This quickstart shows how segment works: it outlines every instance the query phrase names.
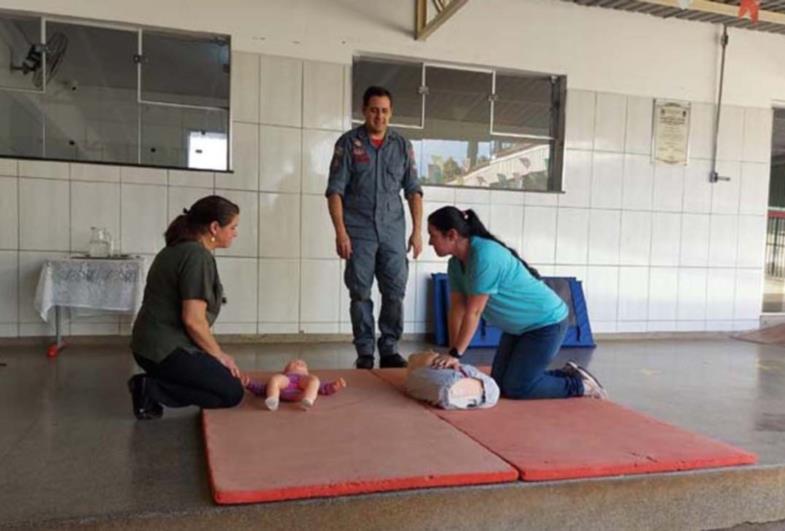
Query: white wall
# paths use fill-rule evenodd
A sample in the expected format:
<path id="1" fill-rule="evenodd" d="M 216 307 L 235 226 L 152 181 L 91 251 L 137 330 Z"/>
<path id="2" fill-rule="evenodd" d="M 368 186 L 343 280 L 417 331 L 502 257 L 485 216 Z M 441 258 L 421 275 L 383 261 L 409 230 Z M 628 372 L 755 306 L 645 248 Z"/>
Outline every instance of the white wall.
<path id="1" fill-rule="evenodd" d="M 485 0 L 468 2 L 451 20 L 424 43 L 413 41 L 414 2 L 407 0 L 238 0 L 222 3 L 211 0 L 170 1 L 136 0 L 132 10 L 121 0 L 83 0 L 77 3 L 54 0 L 1 0 L 0 8 L 182 29 L 230 33 L 236 50 L 348 64 L 353 53 L 371 52 L 568 74 L 569 88 L 714 102 L 719 59 L 718 26 L 582 6 L 555 0 Z M 785 53 L 785 39 L 778 35 L 731 29 L 728 51 L 725 101 L 731 104 L 769 107 L 772 100 L 785 100 L 780 88 L 785 85 L 785 67 L 780 59 Z"/>
<path id="2" fill-rule="evenodd" d="M 119 237 L 120 250 L 152 257 L 162 243 L 161 233 L 172 216 L 199 196 L 215 191 L 241 203 L 241 239 L 217 258 L 229 301 L 217 324 L 217 332 L 270 333 L 349 333 L 348 296 L 342 284 L 342 263 L 334 257 L 332 231 L 323 194 L 333 142 L 349 123 L 349 64 L 352 53 L 363 51 L 565 73 L 569 83 L 564 195 L 425 188 L 425 214 L 445 203 L 474 208 L 496 234 L 517 248 L 546 274 L 572 275 L 583 279 L 593 325 L 597 331 L 699 330 L 755 327 L 761 302 L 772 105 L 785 73 L 774 57 L 783 55 L 785 38 L 732 31 L 719 151 L 720 172 L 733 180 L 710 185 L 708 179 L 717 55 L 714 26 L 587 8 L 561 2 L 498 0 L 471 2 L 424 44 L 411 39 L 411 1 L 392 8 L 389 2 L 293 1 L 237 2 L 227 5 L 189 1 L 187 20 L 181 18 L 184 3 L 137 2 L 132 15 L 121 3 L 86 1 L 69 8 L 52 1 L 2 2 L 2 7 L 232 33 L 235 49 L 234 66 L 235 174 L 229 175 L 59 163 L 0 161 L 0 336 L 39 335 L 48 331 L 31 309 L 37 271 L 43 258 L 85 250 L 87 227 L 101 223 Z M 693 102 L 690 163 L 686 168 L 652 167 L 649 153 L 652 97 L 677 98 Z M 428 330 L 427 278 L 446 266 L 428 249 L 411 269 L 406 306 L 406 332 Z M 109 317 L 67 324 L 69 333 L 127 333 L 127 325 Z"/>

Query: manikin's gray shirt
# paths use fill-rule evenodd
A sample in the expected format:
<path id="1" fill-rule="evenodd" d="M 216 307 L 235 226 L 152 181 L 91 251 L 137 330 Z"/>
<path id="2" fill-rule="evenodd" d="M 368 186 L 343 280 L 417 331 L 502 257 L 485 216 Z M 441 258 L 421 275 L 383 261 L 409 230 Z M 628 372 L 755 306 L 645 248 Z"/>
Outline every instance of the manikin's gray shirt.
<path id="1" fill-rule="evenodd" d="M 444 409 L 456 409 L 489 408 L 494 406 L 498 401 L 500 393 L 498 386 L 494 380 L 489 376 L 470 365 L 461 365 L 459 369 L 452 369 L 425 367 L 414 369 L 410 371 L 405 382 L 406 393 L 414 398 L 424 401 Z M 454 397 L 450 394 L 451 387 L 460 380 L 468 377 L 480 380 L 483 386 L 482 396 L 474 397 L 468 400 Z"/>
<path id="2" fill-rule="evenodd" d="M 382 144 L 378 149 L 372 145 L 364 124 L 343 134 L 336 143 L 330 168 L 328 184 L 325 195 L 340 194 L 343 200 L 344 225 L 351 239 L 398 241 L 405 244 L 405 222 L 403 205 L 400 195 L 402 190 L 407 198 L 415 193 L 423 194 L 417 178 L 416 163 L 411 143 L 394 130 L 388 129 Z"/>

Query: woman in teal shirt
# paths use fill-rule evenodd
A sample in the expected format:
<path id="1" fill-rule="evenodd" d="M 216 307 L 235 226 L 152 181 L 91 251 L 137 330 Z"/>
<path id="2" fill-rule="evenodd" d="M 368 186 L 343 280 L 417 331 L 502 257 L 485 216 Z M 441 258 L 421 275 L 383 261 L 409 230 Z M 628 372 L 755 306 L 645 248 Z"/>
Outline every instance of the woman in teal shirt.
<path id="1" fill-rule="evenodd" d="M 493 362 L 491 375 L 500 387 L 503 397 L 520 399 L 581 397 L 606 398 L 605 390 L 592 375 L 573 362 L 568 362 L 562 369 L 550 371 L 546 369 L 560 349 L 567 327 L 568 308 L 562 299 L 545 284 L 536 270 L 490 233 L 472 210 L 462 211 L 450 205 L 434 211 L 428 218 L 429 243 L 439 256 L 451 256 L 448 265 L 451 299 L 448 326 L 451 349 L 449 355 L 441 355 L 433 362 L 436 367 L 455 367 L 475 333 L 481 317 L 504 332 Z"/>

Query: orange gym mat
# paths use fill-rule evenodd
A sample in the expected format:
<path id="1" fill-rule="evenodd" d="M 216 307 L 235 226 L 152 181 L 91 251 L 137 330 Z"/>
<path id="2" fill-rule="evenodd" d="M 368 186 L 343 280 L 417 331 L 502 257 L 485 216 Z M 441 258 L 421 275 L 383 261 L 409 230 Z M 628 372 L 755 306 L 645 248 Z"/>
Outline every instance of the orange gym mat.
<path id="1" fill-rule="evenodd" d="M 474 411 L 446 411 L 431 407 L 431 411 L 480 443 L 519 470 L 523 481 L 538 481 L 690 470 L 757 463 L 757 455 L 724 443 L 682 429 L 607 401 L 584 398 L 554 400 L 501 400 L 494 408 Z M 376 375 L 392 384 L 402 392 L 405 370 L 374 370 Z"/>
<path id="2" fill-rule="evenodd" d="M 518 471 L 479 444 L 369 372 L 361 370 L 315 372 L 325 382 L 343 376 L 349 386 L 334 395 L 320 396 L 311 411 L 300 411 L 296 404 L 282 402 L 277 412 L 266 411 L 262 398 L 247 393 L 243 403 L 235 408 L 203 411 L 203 427 L 210 480 L 215 501 L 221 505 L 377 492 L 418 488 L 508 482 L 518 479 Z M 255 374 L 259 378 L 266 378 L 267 374 Z"/>

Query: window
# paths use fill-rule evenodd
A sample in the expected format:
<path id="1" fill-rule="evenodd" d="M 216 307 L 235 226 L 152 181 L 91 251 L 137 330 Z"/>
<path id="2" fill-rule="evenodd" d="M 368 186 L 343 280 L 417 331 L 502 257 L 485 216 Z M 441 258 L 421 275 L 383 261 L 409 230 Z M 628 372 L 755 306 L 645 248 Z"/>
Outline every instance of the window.
<path id="1" fill-rule="evenodd" d="M 381 85 L 392 92 L 394 103 L 391 124 L 412 141 L 416 153 L 419 172 L 423 185 L 456 186 L 535 191 L 561 191 L 561 181 L 564 131 L 565 77 L 438 64 L 405 62 L 382 59 L 356 58 L 353 65 L 353 121 L 362 124 L 361 99 L 366 86 Z"/>
<path id="2" fill-rule="evenodd" d="M 11 14 L 0 12 L 0 141 L 0 156 L 147 165 L 228 171 L 230 44 L 227 36 L 163 31 Z M 199 131 L 206 138 L 223 138 L 224 147 L 198 148 L 210 151 L 207 157 L 191 156 L 192 131 Z"/>

